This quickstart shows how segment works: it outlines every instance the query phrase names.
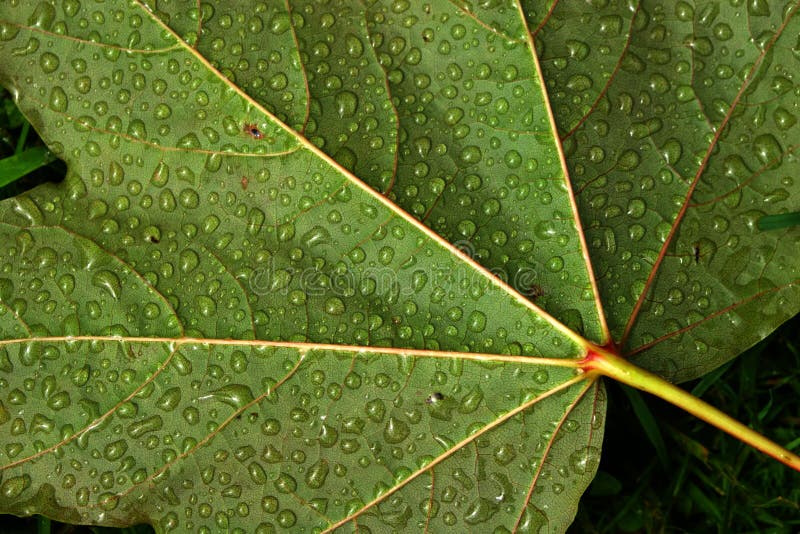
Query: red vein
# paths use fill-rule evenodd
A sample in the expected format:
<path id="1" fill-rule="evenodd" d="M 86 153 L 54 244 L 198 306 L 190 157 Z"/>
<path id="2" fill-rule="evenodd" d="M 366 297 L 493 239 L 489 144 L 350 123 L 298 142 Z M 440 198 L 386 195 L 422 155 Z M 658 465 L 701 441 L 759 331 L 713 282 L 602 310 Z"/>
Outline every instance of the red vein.
<path id="1" fill-rule="evenodd" d="M 255 322 L 255 315 L 254 315 L 250 300 L 247 296 L 247 292 L 232 270 L 224 262 L 221 257 L 220 257 L 209 248 L 201 244 L 201 248 L 204 250 L 218 262 L 233 281 L 233 283 L 237 285 L 241 291 L 241 298 L 244 304 L 247 308 L 249 312 L 249 330 L 252 334 L 254 339 L 257 337 Z"/>
<path id="2" fill-rule="evenodd" d="M 777 163 L 787 155 L 792 154 L 800 147 L 800 144 L 796 144 L 789 147 L 780 155 L 764 164 L 758 169 L 750 175 L 747 179 L 740 183 L 735 187 L 706 201 L 691 203 L 689 207 L 694 208 L 712 204 L 723 200 L 727 197 L 741 190 L 757 178 L 766 171 L 771 170 L 772 166 Z"/>
<path id="3" fill-rule="evenodd" d="M 738 308 L 772 293 L 800 285 L 800 278 L 787 284 L 780 286 L 764 290 L 754 294 L 745 299 L 729 305 L 706 316 L 702 319 L 677 330 L 664 335 L 650 342 L 624 353 L 624 357 L 629 358 L 650 348 L 668 339 L 678 336 L 699 326 L 715 318 L 730 312 Z"/>
<path id="4" fill-rule="evenodd" d="M 195 0 L 195 8 L 197 11 L 198 16 L 197 17 L 196 36 L 196 40 L 194 45 L 195 50 L 199 44 L 200 38 L 202 34 L 203 22 L 203 13 L 201 0 Z"/>
<path id="5" fill-rule="evenodd" d="M 430 522 L 434 508 L 435 484 L 435 471 L 430 469 L 430 490 L 428 498 L 428 510 L 426 514 L 424 532 L 426 534 L 429 532 Z"/>
<path id="6" fill-rule="evenodd" d="M 389 490 L 367 503 L 360 509 L 336 522 L 325 527 L 324 533 L 330 533 L 345 524 L 358 518 L 365 511 L 375 506 L 407 485 L 425 472 L 432 471 L 434 467 L 451 457 L 454 452 L 474 442 L 476 439 L 510 419 L 516 415 L 548 397 L 586 379 L 585 375 L 578 375 L 510 411 L 488 424 L 480 430 L 463 439 L 445 451 L 422 468 L 411 474 Z"/>
<path id="7" fill-rule="evenodd" d="M 786 18 L 765 47 L 751 68 L 745 81 L 732 102 L 722 122 L 717 129 L 704 157 L 686 193 L 685 198 L 677 215 L 653 265 L 641 293 L 634 306 L 619 343 L 620 346 L 625 346 L 647 296 L 653 285 L 656 276 L 684 216 L 689 208 L 689 203 L 701 176 L 704 172 L 722 134 L 732 117 L 734 111 L 759 69 L 766 55 L 772 48 L 796 12 L 800 1 L 788 13 Z"/>
<path id="8" fill-rule="evenodd" d="M 298 63 L 303 78 L 306 100 L 304 118 L 300 132 L 300 133 L 304 135 L 310 118 L 311 100 L 311 92 L 308 78 L 306 73 L 306 69 L 302 62 L 302 56 L 300 48 L 300 44 L 297 36 L 294 23 L 292 21 L 292 9 L 289 0 L 285 0 L 285 7 L 287 11 L 289 19 L 289 24 L 298 58 Z"/>
<path id="9" fill-rule="evenodd" d="M 621 68 L 622 62 L 625 57 L 630 45 L 632 39 L 634 22 L 641 6 L 641 2 L 637 2 L 636 6 L 632 14 L 626 41 L 619 58 L 611 74 L 606 83 L 588 110 L 579 120 L 561 139 L 565 140 L 572 136 L 596 110 L 599 103 L 605 96 Z"/>
<path id="10" fill-rule="evenodd" d="M 367 17 L 368 12 L 365 5 L 364 14 L 364 29 L 369 47 L 373 54 L 376 63 L 383 73 L 385 89 L 386 89 L 386 101 L 390 104 L 394 118 L 395 131 L 394 148 L 394 155 L 392 167 L 392 175 L 389 184 L 383 192 L 384 195 L 389 195 L 395 185 L 398 173 L 400 145 L 400 117 L 399 112 L 392 98 L 392 91 L 388 74 L 378 58 L 377 53 L 373 45 L 373 40 L 370 35 Z"/>
<path id="11" fill-rule="evenodd" d="M 536 37 L 536 36 L 549 21 L 553 14 L 558 4 L 559 0 L 554 0 L 551 6 L 548 11 L 535 29 L 531 33 L 530 31 L 532 37 Z"/>
<path id="12" fill-rule="evenodd" d="M 518 529 L 525 510 L 530 503 L 533 493 L 549 454 L 562 427 L 575 408 L 583 398 L 586 393 L 597 381 L 596 378 L 588 381 L 584 387 L 570 404 L 556 426 L 549 440 L 545 449 L 542 453 L 540 462 L 535 471 L 527 493 L 519 516 L 516 521 L 512 530 L 515 533 Z"/>
<path id="13" fill-rule="evenodd" d="M 457 4 L 454 0 L 449 0 L 456 8 L 466 16 L 484 28 L 508 41 L 519 43 L 524 43 L 526 39 L 513 37 L 502 32 L 478 18 L 474 13 Z"/>

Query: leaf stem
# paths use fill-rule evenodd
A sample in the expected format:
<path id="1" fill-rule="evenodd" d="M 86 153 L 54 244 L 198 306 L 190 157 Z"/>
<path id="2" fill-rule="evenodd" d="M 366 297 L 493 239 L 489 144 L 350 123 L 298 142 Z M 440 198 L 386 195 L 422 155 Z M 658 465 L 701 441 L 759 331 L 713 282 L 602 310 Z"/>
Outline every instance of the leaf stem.
<path id="1" fill-rule="evenodd" d="M 621 357 L 595 346 L 583 361 L 581 367 L 586 373 L 596 373 L 611 378 L 629 386 L 652 394 L 690 413 L 747 444 L 800 472 L 800 457 L 695 396 L 658 376 L 635 365 Z"/>

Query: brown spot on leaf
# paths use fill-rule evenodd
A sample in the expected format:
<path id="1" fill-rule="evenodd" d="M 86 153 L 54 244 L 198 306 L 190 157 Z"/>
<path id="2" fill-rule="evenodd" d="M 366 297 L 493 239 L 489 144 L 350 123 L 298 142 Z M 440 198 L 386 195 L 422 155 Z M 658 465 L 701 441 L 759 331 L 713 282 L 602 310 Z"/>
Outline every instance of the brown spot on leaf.
<path id="1" fill-rule="evenodd" d="M 245 123 L 243 127 L 243 131 L 249 135 L 254 139 L 258 140 L 263 139 L 263 134 L 256 124 L 252 123 Z"/>

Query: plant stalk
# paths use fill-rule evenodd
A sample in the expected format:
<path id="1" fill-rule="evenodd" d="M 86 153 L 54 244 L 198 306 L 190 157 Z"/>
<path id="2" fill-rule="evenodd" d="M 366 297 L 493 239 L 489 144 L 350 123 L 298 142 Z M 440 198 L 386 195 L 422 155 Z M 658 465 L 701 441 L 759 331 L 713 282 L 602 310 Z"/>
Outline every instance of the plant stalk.
<path id="1" fill-rule="evenodd" d="M 658 376 L 635 365 L 621 357 L 595 346 L 583 361 L 580 367 L 587 373 L 596 373 L 611 378 L 629 386 L 652 394 L 686 411 L 790 467 L 800 472 L 800 457 L 695 396 Z"/>

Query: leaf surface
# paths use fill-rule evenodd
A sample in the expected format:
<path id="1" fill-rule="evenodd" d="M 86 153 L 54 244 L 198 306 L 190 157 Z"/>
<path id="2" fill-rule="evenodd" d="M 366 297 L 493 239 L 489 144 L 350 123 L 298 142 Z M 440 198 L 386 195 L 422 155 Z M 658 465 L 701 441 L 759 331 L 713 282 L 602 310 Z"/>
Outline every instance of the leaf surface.
<path id="1" fill-rule="evenodd" d="M 68 1 L 0 3 L 0 78 L 70 173 L 65 181 L 0 203 L 3 261 L 0 283 L 0 424 L 9 429 L 0 452 L 3 509 L 104 524 L 154 523 L 160 530 L 471 530 L 564 531 L 597 467 L 605 407 L 602 385 L 577 369 L 592 343 L 614 349 L 673 381 L 695 377 L 733 356 L 797 311 L 797 232 L 758 232 L 759 217 L 793 209 L 797 99 L 791 66 L 796 63 L 797 5 L 724 7 L 608 2 L 590 9 L 567 2 L 479 3 L 368 3 L 135 1 L 108 5 Z"/>
<path id="2" fill-rule="evenodd" d="M 569 2 L 525 2 L 525 10 L 531 27 L 541 27 L 536 36 L 545 77 L 567 157 L 582 222 L 613 339 L 623 355 L 675 382 L 700 377 L 761 339 L 800 310 L 800 235 L 795 227 L 766 233 L 757 224 L 763 216 L 797 211 L 799 163 L 796 153 L 800 134 L 797 68 L 800 64 L 798 2 L 745 2 L 740 4 L 631 2 L 609 2 L 592 12 Z"/>
<path id="3" fill-rule="evenodd" d="M 501 280 L 519 272 L 545 277 L 554 289 L 542 303 L 571 325 L 601 342 L 603 329 L 566 182 L 528 40 L 508 37 L 449 2 L 436 7 L 441 33 L 468 35 L 476 58 L 498 50 L 494 77 L 511 64 L 520 69 L 507 88 L 510 123 L 476 128 L 472 139 L 456 144 L 442 111 L 427 142 L 399 106 L 385 99 L 390 72 L 360 9 L 331 13 L 247 3 L 192 7 L 182 3 L 94 6 L 68 1 L 2 6 L 3 80 L 53 151 L 68 161 L 69 173 L 63 185 L 45 186 L 0 204 L 4 267 L 0 283 L 3 371 L 2 424 L 9 428 L 1 451 L 3 510 L 24 514 L 41 512 L 68 521 L 121 525 L 144 520 L 164 530 L 381 529 L 565 529 L 599 459 L 605 398 L 598 382 L 582 377 L 575 364 L 588 350 L 582 338 Z M 364 91 L 321 93 L 329 68 L 308 59 L 328 54 L 300 34 L 329 25 L 332 17 L 343 25 L 328 32 L 332 39 L 350 31 L 364 48 L 357 63 L 338 64 L 340 78 L 363 68 Z M 481 248 L 462 253 L 392 203 L 392 187 L 421 190 L 421 201 L 451 242 L 459 231 Z M 489 165 L 536 168 L 539 158 L 550 177 L 533 187 L 520 177 L 483 187 Z M 465 83 L 461 104 L 475 117 L 484 95 Z M 519 10 L 505 10 L 495 24 L 508 23 L 523 37 L 524 20 Z M 542 220 L 555 224 L 538 248 L 527 236 Z M 414 141 L 425 149 L 410 167 L 398 162 Z M 412 170 L 428 160 L 432 181 L 415 185 Z M 393 173 L 381 196 L 349 171 L 376 182 Z M 454 58 L 450 70 L 478 68 L 469 55 Z M 380 21 L 392 10 L 374 5 L 368 20 Z M 278 102 L 268 102 L 259 88 L 266 80 Z M 334 151 L 335 162 L 315 145 Z M 336 46 L 356 46 L 349 36 Z M 426 40 L 422 25 L 414 38 Z"/>

